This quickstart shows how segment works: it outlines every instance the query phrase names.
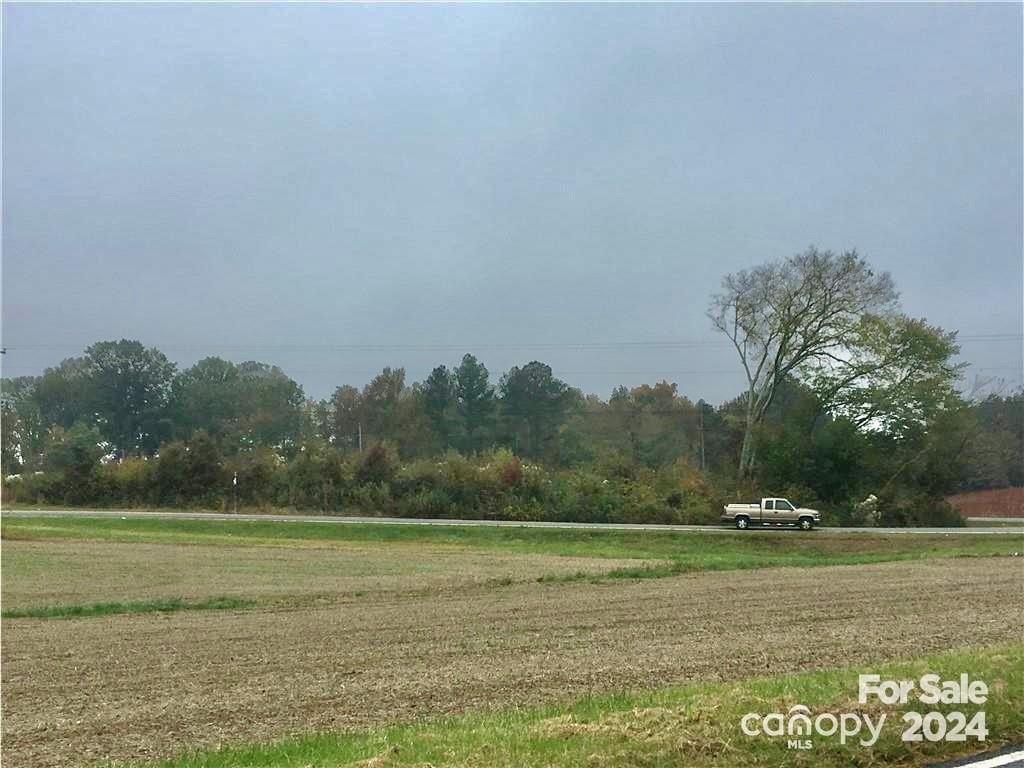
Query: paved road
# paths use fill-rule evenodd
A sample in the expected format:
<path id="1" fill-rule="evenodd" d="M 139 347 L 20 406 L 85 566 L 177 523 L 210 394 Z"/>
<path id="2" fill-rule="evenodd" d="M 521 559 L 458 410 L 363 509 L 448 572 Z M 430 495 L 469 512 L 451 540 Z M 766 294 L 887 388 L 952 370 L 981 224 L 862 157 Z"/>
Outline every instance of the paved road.
<path id="1" fill-rule="evenodd" d="M 130 519 L 164 519 L 346 524 L 368 523 L 394 525 L 485 527 L 510 527 L 611 530 L 667 531 L 683 533 L 698 532 L 736 532 L 731 527 L 698 525 L 616 524 L 559 522 L 532 522 L 481 520 L 394 518 L 382 517 L 305 515 L 240 514 L 176 511 L 123 511 L 74 509 L 70 510 L 3 510 L 3 517 L 74 517 Z M 841 533 L 894 534 L 993 535 L 1024 535 L 1024 526 L 1018 527 L 920 528 L 821 528 L 815 533 L 829 535 Z M 744 534 L 765 534 L 782 530 L 751 528 Z"/>
<path id="2" fill-rule="evenodd" d="M 1012 745 L 999 750 L 987 752 L 973 756 L 959 759 L 949 762 L 930 764 L 930 768 L 1024 768 L 1024 748 L 1020 745 Z"/>

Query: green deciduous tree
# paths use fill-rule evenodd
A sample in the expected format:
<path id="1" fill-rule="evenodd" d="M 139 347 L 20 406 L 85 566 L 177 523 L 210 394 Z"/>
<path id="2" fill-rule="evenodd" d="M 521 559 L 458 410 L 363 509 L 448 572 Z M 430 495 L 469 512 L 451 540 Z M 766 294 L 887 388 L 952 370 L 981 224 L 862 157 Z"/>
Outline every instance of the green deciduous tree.
<path id="1" fill-rule="evenodd" d="M 175 433 L 179 438 L 186 439 L 198 430 L 203 430 L 217 443 L 229 451 L 237 451 L 242 409 L 242 379 L 237 366 L 230 361 L 216 357 L 206 357 L 176 376 L 171 387 L 171 413 L 174 421 Z"/>
<path id="2" fill-rule="evenodd" d="M 123 339 L 119 341 L 104 341 L 92 345 L 85 350 L 86 369 L 91 382 L 90 391 L 92 407 L 102 434 L 121 455 L 135 452 L 152 453 L 170 429 L 168 405 L 175 366 L 157 349 L 144 347 L 140 342 Z"/>
<path id="3" fill-rule="evenodd" d="M 821 412 L 821 404 L 813 389 L 792 378 L 787 378 L 779 387 L 772 407 L 768 410 L 760 431 L 758 466 L 754 474 L 765 494 L 792 495 L 794 501 L 804 504 L 823 503 L 829 508 L 848 506 L 848 502 L 861 499 L 878 487 L 878 483 L 868 470 L 866 462 L 870 445 L 869 436 L 848 419 Z"/>
<path id="4" fill-rule="evenodd" d="M 947 332 L 924 321 L 899 315 L 885 316 L 866 314 L 850 331 L 841 355 L 828 351 L 806 365 L 803 374 L 815 391 L 822 405 L 844 416 L 858 426 L 885 431 L 897 436 L 925 428 L 929 422 L 947 403 L 965 366 L 953 363 L 953 358 L 960 351 L 955 341 L 956 334 Z"/>
<path id="5" fill-rule="evenodd" d="M 88 361 L 83 357 L 65 359 L 58 366 L 46 369 L 38 379 L 32 396 L 38 409 L 42 423 L 46 426 L 59 426 L 66 429 L 78 422 L 96 423 L 96 414 L 94 408 L 95 394 L 94 390 L 95 382 L 91 374 Z"/>
<path id="6" fill-rule="evenodd" d="M 35 468 L 41 460 L 46 436 L 45 427 L 35 395 L 39 377 L 26 376 L 0 380 L 0 462 L 4 475 L 20 472 L 24 468 Z"/>
<path id="7" fill-rule="evenodd" d="M 238 365 L 240 395 L 239 444 L 246 449 L 261 446 L 271 447 L 286 456 L 293 456 L 299 446 L 303 430 L 305 397 L 302 387 L 284 373 L 279 367 L 255 361 L 248 361 Z"/>
<path id="8" fill-rule="evenodd" d="M 691 401 L 679 395 L 676 384 L 663 381 L 652 385 L 641 385 L 632 389 L 622 386 L 615 388 L 606 404 L 592 396 L 581 400 L 570 421 L 565 436 L 570 443 L 589 445 L 591 454 L 611 452 L 628 458 L 638 466 L 663 466 L 684 458 L 700 465 L 698 410 Z"/>
<path id="9" fill-rule="evenodd" d="M 175 377 L 172 385 L 171 410 L 177 436 L 186 439 L 199 430 L 203 430 L 219 445 L 230 439 L 237 438 L 242 402 L 241 378 L 237 366 L 232 362 L 215 357 L 210 357 L 201 360 Z"/>

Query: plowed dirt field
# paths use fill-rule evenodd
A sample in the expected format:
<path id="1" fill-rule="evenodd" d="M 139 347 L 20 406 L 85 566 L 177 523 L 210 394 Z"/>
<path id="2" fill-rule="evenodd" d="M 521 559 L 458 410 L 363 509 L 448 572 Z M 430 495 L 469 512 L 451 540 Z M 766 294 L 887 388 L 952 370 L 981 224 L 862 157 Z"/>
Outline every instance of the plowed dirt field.
<path id="1" fill-rule="evenodd" d="M 182 749 L 249 740 L 264 740 L 292 733 L 409 720 L 497 706 L 567 700 L 589 692 L 657 686 L 692 680 L 724 680 L 912 656 L 964 646 L 1019 639 L 1024 628 L 1020 597 L 1022 564 L 1013 558 L 968 558 L 870 565 L 704 573 L 641 581 L 541 583 L 514 580 L 442 579 L 427 590 L 422 574 L 387 590 L 329 593 L 339 585 L 315 582 L 321 602 L 290 605 L 283 601 L 240 612 L 201 611 L 56 620 L 22 619 L 4 621 L 3 656 L 4 759 L 9 766 L 79 766 L 99 759 L 170 755 Z"/>

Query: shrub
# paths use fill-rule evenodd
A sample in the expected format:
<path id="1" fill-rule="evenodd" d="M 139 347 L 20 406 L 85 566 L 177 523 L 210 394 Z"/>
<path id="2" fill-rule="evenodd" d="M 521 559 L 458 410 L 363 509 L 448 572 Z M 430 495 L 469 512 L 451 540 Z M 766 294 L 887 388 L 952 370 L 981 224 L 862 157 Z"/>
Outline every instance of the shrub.
<path id="1" fill-rule="evenodd" d="M 880 522 L 882 526 L 911 527 L 937 527 L 954 526 L 961 527 L 966 525 L 966 521 L 955 508 L 943 499 L 922 495 L 916 496 L 887 503 L 883 501 L 880 505 Z"/>
<path id="2" fill-rule="evenodd" d="M 188 443 L 185 470 L 185 484 L 182 490 L 184 496 L 192 502 L 212 506 L 222 502 L 228 485 L 227 479 L 224 474 L 222 460 L 219 450 L 205 431 L 196 431 Z"/>
<path id="3" fill-rule="evenodd" d="M 351 504 L 355 506 L 359 512 L 370 514 L 387 515 L 394 512 L 394 505 L 390 487 L 387 483 L 371 483 L 354 487 L 348 494 Z"/>
<path id="4" fill-rule="evenodd" d="M 621 452 L 616 451 L 603 453 L 596 463 L 596 471 L 605 478 L 631 480 L 636 479 L 640 471 L 639 465 L 632 458 Z"/>
<path id="5" fill-rule="evenodd" d="M 511 489 L 516 488 L 522 484 L 524 478 L 524 474 L 521 462 L 516 456 L 511 456 L 499 466 L 499 472 L 502 485 L 507 489 Z"/>
<path id="6" fill-rule="evenodd" d="M 237 493 L 238 503 L 242 505 L 254 505 L 260 507 L 275 505 L 275 477 L 285 474 L 281 468 L 284 461 L 269 449 L 262 448 L 235 457 L 225 463 L 225 474 L 230 482 L 237 473 L 237 483 L 232 491 L 226 491 L 232 495 L 229 501 L 233 501 L 233 493 Z M 287 476 L 283 484 L 287 487 Z"/>
<path id="7" fill-rule="evenodd" d="M 58 491 L 62 502 L 74 505 L 95 502 L 99 495 L 99 462 L 103 452 L 100 435 L 97 428 L 77 423 L 69 429 L 54 428 L 50 433 L 47 450 L 47 470 L 54 473 L 58 479 L 49 491 Z"/>
<path id="8" fill-rule="evenodd" d="M 430 490 L 441 485 L 441 473 L 436 461 L 426 460 L 420 460 L 401 467 L 392 485 L 393 489 L 398 496 L 402 497 L 415 494 L 425 490 Z"/>
<path id="9" fill-rule="evenodd" d="M 155 504 L 171 506 L 181 503 L 188 473 L 188 459 L 185 445 L 180 442 L 173 442 L 162 445 L 155 461 L 155 469 L 153 473 L 153 489 L 152 496 Z"/>
<path id="10" fill-rule="evenodd" d="M 343 454 L 325 442 L 309 441 L 288 463 L 269 447 L 244 452 L 223 461 L 215 444 L 201 431 L 187 442 L 166 443 L 153 459 L 129 458 L 119 463 L 101 464 L 99 435 L 93 428 L 79 425 L 69 430 L 54 429 L 49 436 L 46 473 L 4 479 L 3 494 L 5 502 L 56 504 L 93 504 L 230 505 L 236 491 L 239 504 L 335 511 L 352 507 L 368 514 L 396 514 L 425 518 L 451 517 L 551 521 L 705 524 L 718 522 L 724 503 L 767 495 L 784 495 L 798 504 L 822 508 L 812 489 L 800 486 L 762 488 L 753 482 L 738 485 L 734 477 L 710 478 L 685 459 L 656 470 L 636 464 L 625 453 L 607 453 L 597 467 L 556 470 L 525 462 L 504 448 L 472 459 L 451 451 L 441 459 L 422 459 L 401 467 L 391 445 L 374 444 L 364 453 Z M 933 495 L 891 491 L 877 503 L 879 525 L 964 525 L 964 521 L 952 507 Z M 826 511 L 830 522 L 867 522 L 868 513 L 851 502 Z M 237 473 L 238 485 L 232 490 L 232 477 Z"/>
<path id="11" fill-rule="evenodd" d="M 548 497 L 550 507 L 546 515 L 548 519 L 563 521 L 596 522 L 610 522 L 617 521 L 623 516 L 624 500 L 617 485 L 608 479 L 588 471 L 580 470 L 563 474 L 557 481 Z"/>
<path id="12" fill-rule="evenodd" d="M 452 501 L 450 496 L 445 489 L 439 488 L 432 489 L 422 489 L 401 499 L 398 505 L 398 511 L 404 516 L 420 518 L 440 518 L 454 516 Z"/>
<path id="13" fill-rule="evenodd" d="M 454 452 L 449 452 L 439 464 L 440 482 L 452 497 L 453 502 L 461 510 L 476 509 L 486 502 L 488 485 L 488 479 L 485 472 L 481 472 L 476 465 L 466 458 Z"/>
<path id="14" fill-rule="evenodd" d="M 624 481 L 621 485 L 624 501 L 620 515 L 611 522 L 636 523 L 657 523 L 662 524 L 675 523 L 679 521 L 678 515 L 668 507 L 650 484 L 631 481 Z"/>
<path id="15" fill-rule="evenodd" d="M 3 484 L 3 498 L 5 503 L 9 505 L 14 503 L 33 504 L 44 504 L 61 503 L 63 499 L 63 486 L 59 477 L 53 473 L 33 472 L 5 478 Z"/>
<path id="16" fill-rule="evenodd" d="M 360 484 L 387 483 L 394 479 L 397 469 L 397 460 L 395 452 L 391 447 L 384 443 L 376 443 L 365 452 L 356 471 L 356 482 Z"/>
<path id="17" fill-rule="evenodd" d="M 104 502 L 112 504 L 145 505 L 153 499 L 153 488 L 155 472 L 155 463 L 144 458 L 127 458 L 121 462 L 103 465 L 100 469 L 100 482 L 104 489 Z"/>
<path id="18" fill-rule="evenodd" d="M 501 518 L 506 520 L 519 521 L 541 521 L 545 519 L 545 507 L 539 502 L 532 499 L 514 499 L 504 506 L 501 511 Z"/>
<path id="19" fill-rule="evenodd" d="M 319 449 L 304 446 L 288 466 L 289 501 L 291 506 L 297 509 L 324 509 L 325 474 L 323 457 Z"/>

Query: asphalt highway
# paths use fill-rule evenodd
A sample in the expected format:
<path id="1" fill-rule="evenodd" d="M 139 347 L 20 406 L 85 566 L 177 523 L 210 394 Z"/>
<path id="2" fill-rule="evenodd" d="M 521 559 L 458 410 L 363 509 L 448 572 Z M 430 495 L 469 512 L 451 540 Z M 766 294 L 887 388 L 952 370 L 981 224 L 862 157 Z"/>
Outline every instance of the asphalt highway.
<path id="1" fill-rule="evenodd" d="M 70 509 L 26 510 L 2 510 L 2 517 L 29 517 L 199 520 L 280 522 L 287 523 L 367 524 L 439 526 L 537 528 L 607 530 L 662 531 L 681 533 L 708 532 L 716 533 L 736 532 L 734 528 L 722 525 L 674 525 L 606 523 L 542 522 L 450 519 L 425 519 L 357 516 L 297 515 L 171 511 L 133 511 Z M 876 527 L 854 528 L 822 527 L 814 530 L 815 535 L 858 534 L 903 534 L 907 535 L 936 534 L 955 536 L 984 535 L 1024 535 L 1024 521 L 1021 526 L 949 528 L 882 528 Z M 744 535 L 762 535 L 794 530 L 794 528 L 753 528 L 743 531 Z"/>

